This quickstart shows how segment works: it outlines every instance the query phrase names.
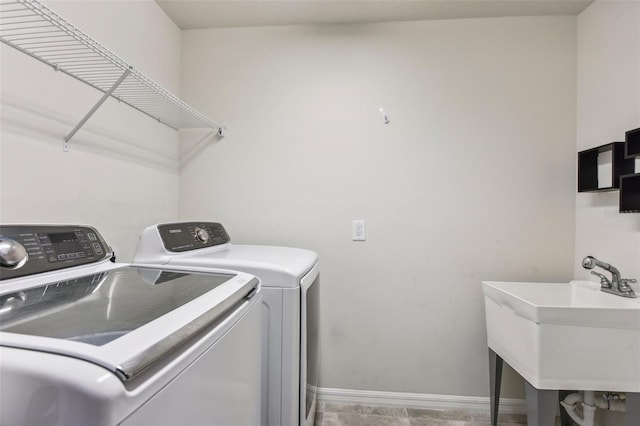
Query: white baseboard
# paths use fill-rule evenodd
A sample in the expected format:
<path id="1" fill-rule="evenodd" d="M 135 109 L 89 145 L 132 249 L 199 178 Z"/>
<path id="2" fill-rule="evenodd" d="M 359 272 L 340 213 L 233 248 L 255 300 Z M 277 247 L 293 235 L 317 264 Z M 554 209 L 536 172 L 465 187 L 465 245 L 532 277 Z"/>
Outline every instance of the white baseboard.
<path id="1" fill-rule="evenodd" d="M 322 402 L 365 405 L 439 410 L 481 410 L 489 412 L 490 408 L 490 399 L 486 397 L 460 396 L 450 395 L 428 394 L 359 390 L 328 388 L 318 387 L 317 392 L 318 401 Z M 499 410 L 501 413 L 520 414 L 526 413 L 526 403 L 524 399 L 513 399 L 501 398 Z"/>

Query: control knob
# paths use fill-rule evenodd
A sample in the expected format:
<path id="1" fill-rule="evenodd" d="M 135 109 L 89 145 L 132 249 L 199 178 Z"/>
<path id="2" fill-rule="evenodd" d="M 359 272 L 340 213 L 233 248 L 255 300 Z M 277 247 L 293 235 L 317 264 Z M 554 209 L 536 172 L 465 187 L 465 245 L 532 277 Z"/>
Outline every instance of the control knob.
<path id="1" fill-rule="evenodd" d="M 203 243 L 207 243 L 210 237 L 209 234 L 206 229 L 198 227 L 196 227 L 195 230 L 195 235 L 197 240 Z"/>
<path id="2" fill-rule="evenodd" d="M 16 269 L 22 267 L 26 262 L 28 258 L 27 252 L 24 246 L 20 243 L 12 239 L 0 236 L 0 266 Z"/>

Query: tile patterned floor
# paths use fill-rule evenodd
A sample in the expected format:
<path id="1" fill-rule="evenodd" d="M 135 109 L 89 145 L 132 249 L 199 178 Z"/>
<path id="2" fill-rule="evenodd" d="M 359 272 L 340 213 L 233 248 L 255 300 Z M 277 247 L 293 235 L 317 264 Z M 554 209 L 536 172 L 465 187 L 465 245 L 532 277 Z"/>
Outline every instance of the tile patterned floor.
<path id="1" fill-rule="evenodd" d="M 490 426 L 489 412 L 481 411 L 470 411 L 454 410 L 450 411 L 370 406 L 365 405 L 322 402 L 318 407 L 315 422 L 315 426 Z M 526 416 L 515 414 L 500 414 L 499 421 L 499 426 L 526 426 Z"/>

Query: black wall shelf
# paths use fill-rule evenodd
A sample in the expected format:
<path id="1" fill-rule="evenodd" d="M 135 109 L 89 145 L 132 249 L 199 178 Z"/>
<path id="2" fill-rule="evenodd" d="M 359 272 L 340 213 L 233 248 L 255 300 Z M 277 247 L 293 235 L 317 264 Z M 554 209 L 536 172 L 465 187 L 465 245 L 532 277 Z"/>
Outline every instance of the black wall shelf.
<path id="1" fill-rule="evenodd" d="M 635 171 L 635 160 L 632 158 L 625 158 L 625 142 L 613 142 L 602 146 L 579 152 L 578 155 L 578 192 L 598 192 L 611 191 L 619 189 L 621 175 L 633 174 Z M 603 187 L 599 186 L 598 177 L 598 156 L 608 151 L 612 151 L 612 173 L 611 180 L 612 186 Z"/>
<path id="2" fill-rule="evenodd" d="M 640 128 L 635 129 L 627 131 L 625 137 L 626 144 L 625 147 L 625 154 L 626 158 L 631 158 L 640 157 Z"/>
<path id="3" fill-rule="evenodd" d="M 640 173 L 636 174 L 626 175 L 620 178 L 620 189 L 619 212 L 622 213 L 640 213 Z"/>

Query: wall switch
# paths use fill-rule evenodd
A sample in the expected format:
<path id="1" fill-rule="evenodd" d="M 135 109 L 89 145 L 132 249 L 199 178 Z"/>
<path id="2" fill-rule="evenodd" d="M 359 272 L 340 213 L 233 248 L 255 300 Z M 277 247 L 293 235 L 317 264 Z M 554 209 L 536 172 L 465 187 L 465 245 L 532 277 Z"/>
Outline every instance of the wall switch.
<path id="1" fill-rule="evenodd" d="M 353 220 L 352 223 L 352 240 L 355 241 L 365 241 L 365 220 Z"/>

